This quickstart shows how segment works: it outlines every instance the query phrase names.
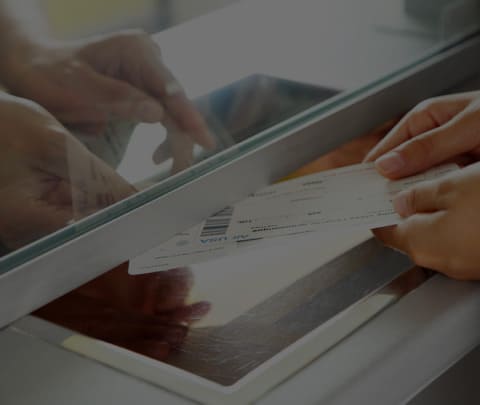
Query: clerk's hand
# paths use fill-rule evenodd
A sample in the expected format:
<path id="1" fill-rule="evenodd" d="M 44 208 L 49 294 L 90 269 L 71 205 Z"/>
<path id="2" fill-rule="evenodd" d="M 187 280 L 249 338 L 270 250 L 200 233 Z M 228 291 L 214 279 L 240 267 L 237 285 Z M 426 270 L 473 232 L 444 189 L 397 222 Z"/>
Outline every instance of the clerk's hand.
<path id="1" fill-rule="evenodd" d="M 197 112 L 170 71 L 163 64 L 159 47 L 150 38 L 147 34 L 137 31 L 126 31 L 107 36 L 73 43 L 58 44 L 54 46 L 40 45 L 31 40 L 22 39 L 20 44 L 13 42 L 7 51 L 8 57 L 0 70 L 1 78 L 13 94 L 38 102 L 68 127 L 92 134 L 100 134 L 109 120 L 118 119 L 126 121 L 154 123 L 159 122 L 165 123 L 169 131 L 178 132 L 191 138 L 193 142 L 210 149 L 214 147 L 214 142 L 201 115 Z M 177 166 L 185 166 L 186 157 L 190 159 L 191 149 L 173 157 L 180 161 Z M 192 149 L 193 143 L 184 147 Z"/>
<path id="2" fill-rule="evenodd" d="M 396 179 L 418 173 L 444 162 L 453 160 L 462 165 L 477 161 L 480 157 L 480 92 L 472 92 L 455 95 L 440 97 L 428 100 L 420 104 L 403 118 L 398 124 L 367 156 L 366 161 L 375 161 L 378 169 L 383 175 L 392 179 Z"/>
<path id="3" fill-rule="evenodd" d="M 394 206 L 396 210 L 406 220 L 397 226 L 374 230 L 375 234 L 387 245 L 407 253 L 418 265 L 439 271 L 452 278 L 462 280 L 480 280 L 480 162 L 452 174 L 446 178 L 420 184 L 407 191 L 401 193 L 394 199 Z"/>
<path id="4" fill-rule="evenodd" d="M 30 101 L 0 93 L 0 239 L 7 248 L 15 249 L 62 228 L 72 220 L 80 218 L 108 205 L 126 197 L 135 191 L 131 186 L 104 163 L 94 156 L 80 143 L 56 120 L 40 106 Z"/>
<path id="5" fill-rule="evenodd" d="M 7 50 L 8 54 L 2 72 L 2 79 L 10 90 L 17 95 L 37 102 L 44 107 L 64 124 L 68 126 L 89 126 L 93 128 L 103 125 L 111 118 L 153 123 L 163 121 L 168 116 L 182 129 L 189 132 L 200 145 L 211 146 L 212 141 L 201 117 L 188 100 L 174 77 L 162 62 L 160 50 L 147 34 L 132 30 L 82 41 L 52 45 L 41 45 L 31 40 L 25 41 L 20 44 L 13 43 Z"/>

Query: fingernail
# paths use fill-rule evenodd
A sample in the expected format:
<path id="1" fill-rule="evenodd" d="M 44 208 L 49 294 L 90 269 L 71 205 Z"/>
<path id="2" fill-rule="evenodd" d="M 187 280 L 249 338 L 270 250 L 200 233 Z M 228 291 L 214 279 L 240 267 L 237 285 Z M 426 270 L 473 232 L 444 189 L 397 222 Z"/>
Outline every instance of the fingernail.
<path id="1" fill-rule="evenodd" d="M 151 101 L 148 101 L 140 103 L 139 108 L 139 114 L 141 119 L 150 122 L 154 122 L 161 121 L 164 116 L 164 111 L 163 107 L 159 104 Z"/>
<path id="2" fill-rule="evenodd" d="M 391 152 L 376 160 L 375 163 L 376 167 L 384 174 L 395 174 L 402 170 L 405 166 L 405 161 L 401 155 L 397 152 Z"/>
<path id="3" fill-rule="evenodd" d="M 401 192 L 403 193 L 399 193 L 393 200 L 392 202 L 395 210 L 400 216 L 404 218 L 409 216 L 412 214 L 411 211 L 408 201 L 408 193 L 404 192 Z"/>

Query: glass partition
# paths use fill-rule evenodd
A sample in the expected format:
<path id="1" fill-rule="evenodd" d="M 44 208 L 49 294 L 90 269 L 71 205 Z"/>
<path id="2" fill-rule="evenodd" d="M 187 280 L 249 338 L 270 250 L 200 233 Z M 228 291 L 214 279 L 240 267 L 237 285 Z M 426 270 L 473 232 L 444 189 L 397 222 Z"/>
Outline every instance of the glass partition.
<path id="1" fill-rule="evenodd" d="M 386 247 L 372 238 L 369 229 L 351 230 L 333 236 L 329 233 L 298 235 L 294 238 L 277 239 L 275 243 L 171 270 L 134 276 L 128 274 L 126 265 L 120 266 L 45 306 L 14 326 L 20 330 L 117 369 L 203 403 L 211 403 L 211 395 L 226 395 L 240 403 L 250 403 L 340 342 L 350 334 L 430 278 L 428 271 L 413 266 L 407 257 Z M 360 162 L 368 151 L 385 135 L 389 128 L 384 127 L 348 143 L 292 173 L 291 178 Z M 218 399 L 215 403 L 228 403 Z M 49 323 L 38 322 L 39 318 Z"/>
<path id="2" fill-rule="evenodd" d="M 328 233 L 300 235 L 252 250 L 238 251 L 222 258 L 213 258 L 186 267 L 135 276 L 128 274 L 126 265 L 120 266 L 47 305 L 14 325 L 17 329 L 122 371 L 203 403 L 210 403 L 212 396 L 218 396 L 216 403 L 227 403 L 226 398 L 242 403 L 251 402 L 330 349 L 381 312 L 426 281 L 432 275 L 429 271 L 414 267 L 407 257 L 386 247 L 372 238 L 369 229 L 351 230 L 335 235 Z M 292 178 L 360 162 L 368 152 L 390 129 L 386 126 L 352 141 L 292 173 Z"/>
<path id="3" fill-rule="evenodd" d="M 45 0 L 41 2 L 0 2 L 6 32 L 0 49 L 7 61 L 0 71 L 0 79 L 6 90 L 0 97 L 2 171 L 0 189 L 0 272 L 4 272 L 153 200 L 239 157 L 365 92 L 371 87 L 442 51 L 474 30 L 479 16 L 477 2 L 394 0 L 311 0 L 203 1 L 201 6 L 182 1 L 98 1 L 90 7 L 79 7 L 77 2 Z M 152 33 L 153 39 L 136 31 L 117 31 L 139 25 Z"/>

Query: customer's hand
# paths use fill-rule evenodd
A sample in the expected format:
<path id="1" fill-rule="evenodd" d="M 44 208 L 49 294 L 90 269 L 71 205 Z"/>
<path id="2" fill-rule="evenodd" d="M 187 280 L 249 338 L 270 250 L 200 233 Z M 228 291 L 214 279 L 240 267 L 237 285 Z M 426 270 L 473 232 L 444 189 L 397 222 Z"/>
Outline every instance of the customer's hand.
<path id="1" fill-rule="evenodd" d="M 439 271 L 453 278 L 460 279 L 476 280 L 480 279 L 480 196 L 480 163 L 476 163 L 446 178 L 418 185 L 398 195 L 394 201 L 395 210 L 406 220 L 397 226 L 374 230 L 375 235 L 387 245 L 407 253 L 416 264 Z M 367 156 L 366 161 L 375 161 L 380 173 L 392 179 L 408 176 L 428 169 L 443 162 L 454 161 L 462 166 L 477 162 L 480 157 L 480 91 L 441 97 L 425 101 L 404 117 L 400 122 Z"/>
<path id="2" fill-rule="evenodd" d="M 135 191 L 128 183 L 105 164 L 94 156 L 45 110 L 33 102 L 0 93 L 0 239 L 4 245 L 11 249 L 15 249 L 62 228 L 72 220 L 80 218 L 128 196 Z"/>
<path id="3" fill-rule="evenodd" d="M 374 230 L 375 234 L 387 245 L 407 253 L 414 261 L 418 265 L 442 272 L 452 278 L 464 280 L 480 280 L 480 162 L 452 174 L 446 178 L 420 184 L 407 191 L 401 193 L 394 199 L 394 205 L 397 211 L 406 220 L 397 226 Z"/>
<path id="4" fill-rule="evenodd" d="M 480 156 L 480 91 L 462 94 L 440 97 L 425 101 L 419 105 L 404 117 L 399 123 L 367 156 L 366 161 L 375 161 L 380 173 L 392 179 L 408 176 L 423 171 L 443 162 L 453 160 L 462 165 L 477 161 Z"/>

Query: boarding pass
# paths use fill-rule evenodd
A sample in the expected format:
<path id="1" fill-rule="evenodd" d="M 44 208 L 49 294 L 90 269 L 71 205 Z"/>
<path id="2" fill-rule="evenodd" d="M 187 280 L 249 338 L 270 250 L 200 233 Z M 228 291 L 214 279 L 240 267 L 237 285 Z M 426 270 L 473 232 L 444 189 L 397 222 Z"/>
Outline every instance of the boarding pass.
<path id="1" fill-rule="evenodd" d="M 130 274 L 139 274 L 164 270 L 210 260 L 222 256 L 275 243 L 275 239 L 290 237 L 317 232 L 341 232 L 356 227 L 369 229 L 398 224 L 402 220 L 393 210 L 392 199 L 397 193 L 423 181 L 434 180 L 458 170 L 458 166 L 452 164 L 440 166 L 418 175 L 392 182 L 379 175 L 372 163 L 365 163 L 314 174 L 276 184 L 263 189 L 231 207 L 228 207 L 194 227 L 176 235 L 168 241 L 131 261 L 129 270 Z"/>

